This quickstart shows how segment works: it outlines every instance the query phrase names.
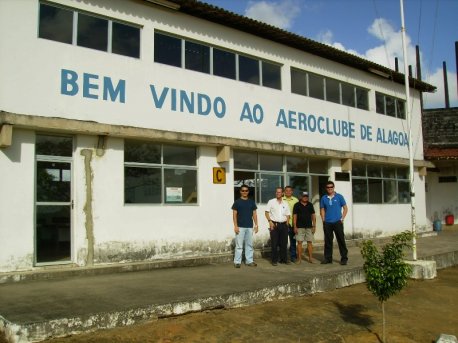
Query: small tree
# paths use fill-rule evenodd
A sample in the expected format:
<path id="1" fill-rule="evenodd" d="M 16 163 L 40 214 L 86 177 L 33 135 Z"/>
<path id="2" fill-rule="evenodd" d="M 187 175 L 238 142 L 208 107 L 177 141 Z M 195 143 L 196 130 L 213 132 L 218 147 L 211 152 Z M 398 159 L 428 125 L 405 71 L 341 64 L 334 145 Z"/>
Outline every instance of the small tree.
<path id="1" fill-rule="evenodd" d="M 403 262 L 404 252 L 404 248 L 410 248 L 413 235 L 411 232 L 406 231 L 392 237 L 392 242 L 385 245 L 380 253 L 374 243 L 370 240 L 363 242 L 361 253 L 365 261 L 363 268 L 366 275 L 366 283 L 368 290 L 372 292 L 377 297 L 381 304 L 382 310 L 382 341 L 385 342 L 385 313 L 384 304 L 391 296 L 397 293 L 407 284 L 407 280 L 411 272 L 411 266 Z"/>

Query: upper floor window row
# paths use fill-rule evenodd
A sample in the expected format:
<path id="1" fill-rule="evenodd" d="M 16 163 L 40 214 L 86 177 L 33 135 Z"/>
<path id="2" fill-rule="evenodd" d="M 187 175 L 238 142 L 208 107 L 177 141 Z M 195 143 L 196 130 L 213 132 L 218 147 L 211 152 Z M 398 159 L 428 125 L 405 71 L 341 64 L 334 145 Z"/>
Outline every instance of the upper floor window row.
<path id="1" fill-rule="evenodd" d="M 294 68 L 291 68 L 291 92 L 297 94 L 311 97 L 344 105 L 365 110 L 369 110 L 368 95 L 368 90 L 344 82 L 329 78 L 316 74 Z"/>
<path id="2" fill-rule="evenodd" d="M 154 61 L 160 63 L 218 76 L 276 89 L 281 89 L 281 66 L 277 64 L 232 52 L 215 47 L 183 39 L 159 32 L 155 32 L 154 51 Z"/>
<path id="3" fill-rule="evenodd" d="M 406 119 L 405 108 L 405 101 L 391 96 L 385 95 L 381 93 L 376 92 L 376 112 L 382 114 L 402 119 Z"/>
<path id="4" fill-rule="evenodd" d="M 39 28 L 38 37 L 60 42 L 113 53 L 136 58 L 140 58 L 140 28 L 111 20 L 106 18 L 87 14 L 63 7 L 59 7 L 45 3 L 40 3 Z"/>

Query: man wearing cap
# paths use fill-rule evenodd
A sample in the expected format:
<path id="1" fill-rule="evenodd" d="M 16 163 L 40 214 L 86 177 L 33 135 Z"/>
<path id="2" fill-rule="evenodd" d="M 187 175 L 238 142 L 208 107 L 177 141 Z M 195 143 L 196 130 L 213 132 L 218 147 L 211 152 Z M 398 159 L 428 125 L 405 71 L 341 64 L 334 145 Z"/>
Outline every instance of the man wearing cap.
<path id="1" fill-rule="evenodd" d="M 309 201 L 309 197 L 308 192 L 303 191 L 301 194 L 300 201 L 294 205 L 293 212 L 293 223 L 294 231 L 296 235 L 295 238 L 297 242 L 297 258 L 296 262 L 297 264 L 301 263 L 302 255 L 302 243 L 304 240 L 307 241 L 307 245 L 308 259 L 309 263 L 313 263 L 312 254 L 313 248 L 312 244 L 314 239 L 314 235 L 316 228 L 316 218 L 315 211 L 313 205 Z"/>

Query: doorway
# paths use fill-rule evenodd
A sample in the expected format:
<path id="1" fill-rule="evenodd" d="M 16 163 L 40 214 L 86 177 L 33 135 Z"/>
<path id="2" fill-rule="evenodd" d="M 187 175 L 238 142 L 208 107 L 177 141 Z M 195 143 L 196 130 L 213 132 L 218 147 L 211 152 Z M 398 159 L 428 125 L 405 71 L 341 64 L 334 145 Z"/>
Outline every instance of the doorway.
<path id="1" fill-rule="evenodd" d="M 37 264 L 67 263 L 71 261 L 71 245 L 72 180 L 72 164 L 73 142 L 72 137 L 68 137 L 45 135 L 36 135 L 36 173 L 35 230 L 35 260 Z"/>

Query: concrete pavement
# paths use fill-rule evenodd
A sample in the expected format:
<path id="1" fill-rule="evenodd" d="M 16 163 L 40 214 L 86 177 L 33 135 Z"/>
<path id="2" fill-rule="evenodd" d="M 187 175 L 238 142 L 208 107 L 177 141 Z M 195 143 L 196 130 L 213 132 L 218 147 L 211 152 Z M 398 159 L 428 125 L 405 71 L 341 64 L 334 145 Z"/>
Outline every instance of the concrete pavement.
<path id="1" fill-rule="evenodd" d="M 313 256 L 317 259 L 314 264 L 308 263 L 272 266 L 267 257 L 257 257 L 258 267 L 248 267 L 244 265 L 239 269 L 234 268 L 229 256 L 210 259 L 200 259 L 186 263 L 195 267 L 160 268 L 156 265 L 138 264 L 126 265 L 121 271 L 119 266 L 49 270 L 38 273 L 19 273 L 2 276 L 0 286 L 0 329 L 6 331 L 11 342 L 39 341 L 54 336 L 61 336 L 105 328 L 128 325 L 156 318 L 215 308 L 245 306 L 293 296 L 313 294 L 364 282 L 363 263 L 359 247 L 360 241 L 348 241 L 349 253 L 349 264 L 343 267 L 338 262 L 338 249 L 334 249 L 334 263 L 326 265 L 318 264 L 322 257 L 322 246 L 317 245 Z M 458 230 L 446 230 L 432 236 L 417 238 L 418 259 L 436 261 L 438 270 L 458 264 Z M 164 266 L 169 267 L 171 262 L 164 261 Z"/>

